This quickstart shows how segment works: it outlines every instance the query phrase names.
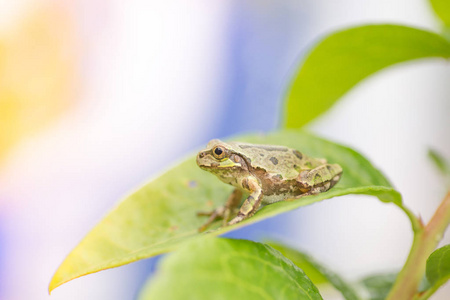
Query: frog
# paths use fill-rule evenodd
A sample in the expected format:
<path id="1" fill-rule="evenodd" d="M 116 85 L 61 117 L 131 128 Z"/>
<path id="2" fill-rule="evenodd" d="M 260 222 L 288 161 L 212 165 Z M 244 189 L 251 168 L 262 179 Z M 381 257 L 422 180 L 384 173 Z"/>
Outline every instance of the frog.
<path id="1" fill-rule="evenodd" d="M 313 158 L 297 150 L 285 146 L 257 144 L 230 141 L 226 142 L 214 138 L 207 144 L 206 149 L 199 151 L 196 158 L 197 165 L 202 169 L 211 173 L 218 177 L 221 181 L 234 187 L 233 191 L 228 198 L 225 204 L 209 212 L 198 212 L 197 216 L 209 216 L 207 220 L 198 230 L 203 233 L 216 219 L 222 219 L 222 227 L 233 225 L 253 216 L 261 206 L 283 201 L 289 201 L 325 192 L 334 187 L 341 177 L 344 169 L 338 164 L 329 164 L 325 158 Z M 248 194 L 239 209 L 244 193 Z"/>

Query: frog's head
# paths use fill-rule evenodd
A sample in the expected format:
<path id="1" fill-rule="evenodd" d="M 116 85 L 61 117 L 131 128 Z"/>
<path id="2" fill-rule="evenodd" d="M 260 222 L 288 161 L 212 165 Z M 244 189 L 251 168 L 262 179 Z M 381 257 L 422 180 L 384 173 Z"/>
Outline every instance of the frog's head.
<path id="1" fill-rule="evenodd" d="M 236 172 L 248 170 L 247 166 L 244 159 L 234 150 L 232 145 L 217 139 L 214 139 L 209 142 L 206 149 L 199 152 L 197 156 L 197 165 L 201 168 L 217 175 L 220 177 L 226 176 L 227 177 L 236 176 Z"/>

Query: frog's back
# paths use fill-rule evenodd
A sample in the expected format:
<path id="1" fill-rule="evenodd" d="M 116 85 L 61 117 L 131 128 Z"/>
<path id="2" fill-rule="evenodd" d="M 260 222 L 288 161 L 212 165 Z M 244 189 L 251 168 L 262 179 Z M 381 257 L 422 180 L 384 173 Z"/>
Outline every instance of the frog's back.
<path id="1" fill-rule="evenodd" d="M 233 142 L 230 143 L 235 151 L 240 153 L 250 160 L 251 168 L 256 169 L 263 170 L 268 173 L 277 174 L 281 175 L 285 179 L 295 179 L 302 170 L 309 170 L 314 168 L 323 164 L 323 160 L 311 158 L 302 153 L 298 150 L 282 146 L 272 145 L 262 145 Z"/>

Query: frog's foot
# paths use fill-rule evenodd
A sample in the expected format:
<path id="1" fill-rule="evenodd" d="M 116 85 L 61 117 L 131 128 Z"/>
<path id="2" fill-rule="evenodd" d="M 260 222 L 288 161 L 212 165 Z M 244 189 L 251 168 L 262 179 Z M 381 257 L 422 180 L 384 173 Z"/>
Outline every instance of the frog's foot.
<path id="1" fill-rule="evenodd" d="M 231 209 L 226 206 L 221 206 L 216 209 L 210 212 L 198 212 L 197 215 L 200 216 L 209 216 L 208 220 L 197 230 L 200 232 L 202 232 L 206 230 L 214 221 L 218 219 L 222 219 L 223 221 L 222 226 L 226 226 L 230 215 L 232 211 L 232 209 Z"/>

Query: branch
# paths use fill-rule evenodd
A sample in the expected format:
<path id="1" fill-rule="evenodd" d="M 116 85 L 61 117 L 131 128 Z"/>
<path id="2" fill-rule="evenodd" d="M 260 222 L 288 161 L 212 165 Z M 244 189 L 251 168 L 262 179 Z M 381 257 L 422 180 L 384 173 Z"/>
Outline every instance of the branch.
<path id="1" fill-rule="evenodd" d="M 427 225 L 423 228 L 414 232 L 414 237 L 413 242 L 407 261 L 397 277 L 396 281 L 387 298 L 387 300 L 403 299 L 413 299 L 417 292 L 419 284 L 425 272 L 426 265 L 426 261 L 429 256 L 437 246 L 450 222 L 450 193 L 449 191 Z"/>

